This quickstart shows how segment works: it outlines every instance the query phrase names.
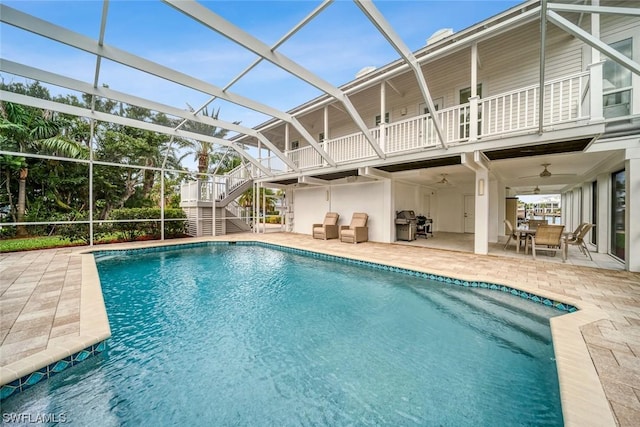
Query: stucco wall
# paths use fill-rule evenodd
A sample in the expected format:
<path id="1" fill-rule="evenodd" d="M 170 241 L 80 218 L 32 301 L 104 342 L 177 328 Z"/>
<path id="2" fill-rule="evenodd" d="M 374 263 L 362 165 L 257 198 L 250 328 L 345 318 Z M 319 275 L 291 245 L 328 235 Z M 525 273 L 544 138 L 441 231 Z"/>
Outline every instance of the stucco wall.
<path id="1" fill-rule="evenodd" d="M 326 212 L 332 211 L 340 214 L 339 225 L 349 225 L 353 212 L 363 212 L 369 214 L 369 241 L 390 242 L 390 225 L 393 219 L 390 213 L 392 209 L 390 183 L 385 181 L 378 182 L 355 183 L 318 187 L 301 188 L 294 190 L 294 232 L 305 234 L 311 234 L 312 224 L 322 222 Z"/>

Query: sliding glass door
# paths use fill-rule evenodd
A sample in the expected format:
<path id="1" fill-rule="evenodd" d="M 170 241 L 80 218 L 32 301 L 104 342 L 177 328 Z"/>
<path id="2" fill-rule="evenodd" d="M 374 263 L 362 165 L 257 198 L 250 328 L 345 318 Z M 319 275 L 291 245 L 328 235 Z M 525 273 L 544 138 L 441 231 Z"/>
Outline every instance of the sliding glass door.
<path id="1" fill-rule="evenodd" d="M 626 195 L 625 184 L 626 178 L 625 171 L 623 170 L 612 174 L 612 230 L 611 253 L 618 258 L 625 261 L 625 242 L 626 234 L 625 225 Z"/>

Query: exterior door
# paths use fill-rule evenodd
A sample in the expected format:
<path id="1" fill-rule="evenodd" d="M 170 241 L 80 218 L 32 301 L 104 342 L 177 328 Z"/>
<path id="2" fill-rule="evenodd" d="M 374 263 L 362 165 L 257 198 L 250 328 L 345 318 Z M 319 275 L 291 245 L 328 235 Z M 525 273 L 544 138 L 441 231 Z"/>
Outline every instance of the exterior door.
<path id="1" fill-rule="evenodd" d="M 475 196 L 471 195 L 465 195 L 464 198 L 464 233 L 475 233 Z"/>
<path id="2" fill-rule="evenodd" d="M 430 206 L 431 198 L 428 194 L 423 197 L 423 208 L 421 213 L 428 218 L 432 218 L 431 215 L 431 210 Z"/>

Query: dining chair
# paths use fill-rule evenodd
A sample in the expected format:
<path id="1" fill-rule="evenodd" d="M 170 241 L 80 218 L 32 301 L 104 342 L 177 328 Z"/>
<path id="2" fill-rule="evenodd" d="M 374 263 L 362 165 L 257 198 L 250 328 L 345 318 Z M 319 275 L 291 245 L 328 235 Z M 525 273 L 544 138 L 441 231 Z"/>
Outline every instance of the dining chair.
<path id="1" fill-rule="evenodd" d="M 585 241 L 584 242 L 584 238 L 593 226 L 593 224 L 583 223 L 578 228 L 575 232 L 565 236 L 564 240 L 565 248 L 565 259 L 568 251 L 568 246 L 578 246 L 579 250 L 583 255 L 588 256 L 591 261 L 593 260 L 591 256 Z"/>
<path id="2" fill-rule="evenodd" d="M 563 262 L 567 261 L 565 257 L 566 252 L 563 248 L 563 238 L 562 234 L 564 229 L 564 225 L 544 225 L 544 224 L 537 227 L 535 234 L 532 234 L 530 238 L 534 261 L 536 258 L 536 250 L 552 251 L 554 256 L 557 251 L 561 252 Z M 528 253 L 526 249 L 524 253 Z"/>
<path id="3" fill-rule="evenodd" d="M 507 242 L 505 244 L 504 249 L 506 250 L 509 244 L 512 239 L 515 240 L 517 245 L 519 246 L 520 244 L 520 237 L 518 232 L 514 229 L 512 224 L 509 220 L 505 219 L 504 222 L 507 228 L 508 238 Z"/>

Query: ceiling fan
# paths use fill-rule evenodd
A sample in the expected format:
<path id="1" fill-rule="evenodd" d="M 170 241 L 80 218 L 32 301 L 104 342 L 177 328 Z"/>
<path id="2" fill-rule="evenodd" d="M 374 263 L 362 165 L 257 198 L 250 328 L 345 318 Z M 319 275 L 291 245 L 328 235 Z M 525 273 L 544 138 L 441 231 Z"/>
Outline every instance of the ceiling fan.
<path id="1" fill-rule="evenodd" d="M 447 180 L 446 175 L 448 174 L 443 173 L 439 175 L 441 175 L 441 179 L 431 184 L 444 185 L 451 185 L 451 183 Z"/>
<path id="2" fill-rule="evenodd" d="M 537 175 L 528 176 L 520 177 L 520 179 L 533 178 L 537 178 L 537 177 L 545 179 L 546 178 L 561 176 L 574 176 L 577 174 L 554 174 L 548 170 L 550 163 L 544 163 L 540 165 L 543 167 L 543 171 L 542 171 Z"/>
<path id="3" fill-rule="evenodd" d="M 533 194 L 535 195 L 540 194 L 541 191 L 539 187 L 536 185 L 537 186 L 530 191 L 520 192 L 517 193 L 521 195 Z"/>

